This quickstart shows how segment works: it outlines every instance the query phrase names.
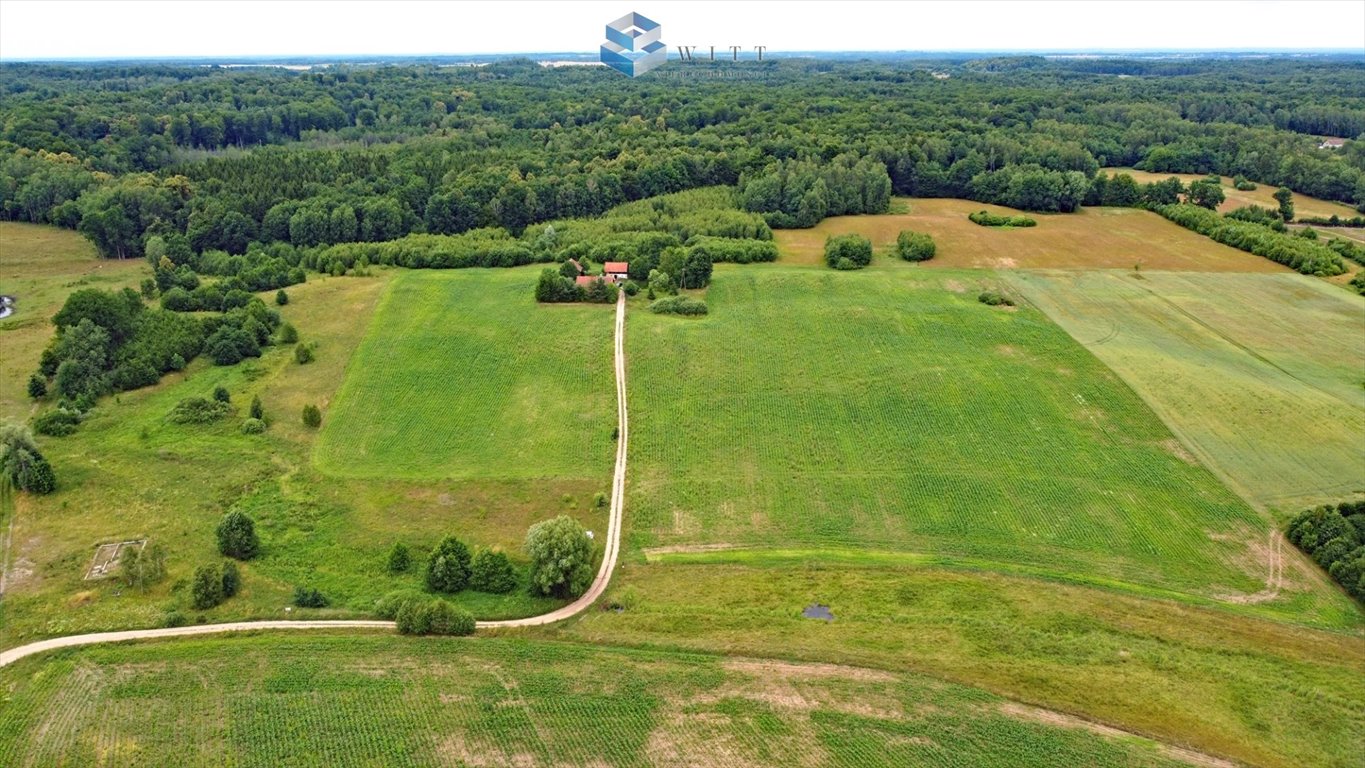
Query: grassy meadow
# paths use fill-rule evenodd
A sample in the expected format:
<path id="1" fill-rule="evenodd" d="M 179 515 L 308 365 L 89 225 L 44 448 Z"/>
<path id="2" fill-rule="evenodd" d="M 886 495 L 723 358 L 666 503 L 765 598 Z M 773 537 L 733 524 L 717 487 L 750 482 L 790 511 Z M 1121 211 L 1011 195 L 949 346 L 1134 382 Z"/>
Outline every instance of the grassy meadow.
<path id="1" fill-rule="evenodd" d="M 1221 180 L 1225 201 L 1219 207 L 1219 212 L 1226 212 L 1242 206 L 1253 205 L 1274 209 L 1278 208 L 1278 202 L 1272 196 L 1278 187 L 1258 183 L 1255 190 L 1244 191 L 1235 189 L 1232 178 L 1224 176 Z M 1296 217 L 1329 217 L 1335 214 L 1344 219 L 1360 215 L 1352 206 L 1340 202 L 1323 200 L 1294 192 L 1293 199 Z M 1154 173 L 1126 168 L 1104 168 L 1106 174 L 1125 173 L 1133 177 L 1141 185 L 1175 176 L 1187 183 L 1205 178 L 1199 174 Z"/>
<path id="2" fill-rule="evenodd" d="M 380 636 L 275 636 L 185 640 L 64 652 L 45 662 L 23 662 L 0 673 L 6 704 L 0 711 L 0 763 L 38 767 L 75 764 L 489 766 L 907 766 L 1171 766 L 1184 764 L 1182 753 L 1142 739 L 922 676 L 827 664 L 800 664 L 675 652 L 641 651 L 513 639 L 421 640 Z"/>
<path id="3" fill-rule="evenodd" d="M 933 235 L 938 249 L 934 259 L 916 266 L 994 269 L 1019 268 L 1098 268 L 1131 269 L 1138 263 L 1144 269 L 1226 272 L 1290 272 L 1287 267 L 1212 241 L 1148 211 L 1128 208 L 1084 208 L 1073 214 L 1036 214 L 967 200 L 898 198 L 895 205 L 908 207 L 908 213 L 832 217 L 809 229 L 774 231 L 782 262 L 823 265 L 824 240 L 831 235 L 857 233 L 870 239 L 881 263 L 912 266 L 894 256 L 893 250 L 898 232 L 908 229 Z M 1036 227 L 1019 229 L 984 227 L 968 221 L 967 214 L 984 209 L 1002 215 L 1027 215 L 1039 222 Z"/>
<path id="4" fill-rule="evenodd" d="M 1297 275 L 1254 275 L 1145 273 L 1140 280 L 1119 272 L 1020 272 L 1009 275 L 1009 282 L 1130 384 L 1204 464 L 1216 470 L 1248 498 L 1288 515 L 1308 506 L 1365 493 L 1365 377 L 1365 299 L 1321 281 Z"/>
<path id="5" fill-rule="evenodd" d="M 1254 593 L 1264 586 L 1265 566 L 1247 554 L 1264 542 L 1268 523 L 1184 453 L 1167 428 L 1120 379 L 1038 310 L 989 308 L 976 301 L 976 293 L 995 278 L 966 271 L 873 270 L 856 273 L 774 267 L 719 270 L 708 295 L 712 313 L 701 321 L 634 313 L 628 334 L 633 422 L 626 530 L 634 547 L 727 545 L 907 551 L 1047 569 L 1055 574 L 1104 579 L 1204 595 Z"/>

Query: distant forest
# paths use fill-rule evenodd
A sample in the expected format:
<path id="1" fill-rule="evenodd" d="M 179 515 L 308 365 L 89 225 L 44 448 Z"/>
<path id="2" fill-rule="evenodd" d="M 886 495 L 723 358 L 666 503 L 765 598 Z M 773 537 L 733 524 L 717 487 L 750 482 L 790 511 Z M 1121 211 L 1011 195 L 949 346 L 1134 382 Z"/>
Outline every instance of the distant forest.
<path id="1" fill-rule="evenodd" d="M 500 227 L 519 238 L 530 224 L 597 215 L 626 202 L 705 186 L 736 186 L 738 204 L 778 227 L 811 226 L 827 215 L 885 210 L 890 196 L 959 197 L 1041 211 L 1070 211 L 1082 204 L 1101 166 L 1134 166 L 1148 171 L 1233 175 L 1365 209 L 1365 140 L 1348 141 L 1339 149 L 1319 149 L 1321 136 L 1365 139 L 1365 59 L 1048 59 L 1026 56 L 952 61 L 829 61 L 790 59 L 719 65 L 672 65 L 635 80 L 595 67 L 544 68 L 529 60 L 506 60 L 479 67 L 422 65 L 338 66 L 303 71 L 195 66 L 6 64 L 0 67 L 0 218 L 53 224 L 82 231 L 108 257 L 142 257 L 152 239 L 192 250 L 244 254 L 250 242 L 306 248 Z M 706 66 L 733 76 L 700 76 Z"/>

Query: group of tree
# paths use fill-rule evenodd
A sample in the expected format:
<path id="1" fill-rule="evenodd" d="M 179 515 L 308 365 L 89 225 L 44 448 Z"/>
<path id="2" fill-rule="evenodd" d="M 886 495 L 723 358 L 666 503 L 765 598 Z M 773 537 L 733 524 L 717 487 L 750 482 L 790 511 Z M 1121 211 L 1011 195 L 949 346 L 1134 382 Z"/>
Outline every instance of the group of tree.
<path id="1" fill-rule="evenodd" d="M 428 558 L 425 573 L 425 581 L 428 588 L 435 592 L 449 594 L 459 592 L 466 588 L 476 591 L 494 594 L 505 594 L 515 589 L 517 582 L 515 570 L 506 553 L 498 549 L 479 548 L 471 555 L 469 548 L 453 536 L 447 536 L 441 540 Z M 391 571 L 395 569 L 395 557 L 402 557 L 391 552 L 389 566 Z"/>
<path id="2" fill-rule="evenodd" d="M 860 269 L 867 266 L 871 263 L 873 252 L 871 241 L 861 235 L 853 234 L 828 236 L 823 251 L 828 266 L 841 270 L 849 270 Z"/>
<path id="3" fill-rule="evenodd" d="M 56 490 L 56 477 L 51 465 L 39 450 L 30 431 L 24 425 L 10 422 L 0 423 L 0 493 L 5 493 L 12 488 L 36 494 L 46 494 Z"/>
<path id="4" fill-rule="evenodd" d="M 936 245 L 931 235 L 907 230 L 898 233 L 895 248 L 896 253 L 902 260 L 918 262 L 932 259 L 936 253 Z"/>
<path id="5" fill-rule="evenodd" d="M 744 210 L 761 213 L 772 228 L 811 228 L 828 216 L 885 213 L 889 208 L 892 192 L 891 181 L 884 164 L 870 158 L 846 152 L 827 162 L 794 159 L 779 161 L 755 173 L 741 177 L 737 200 Z"/>
<path id="6" fill-rule="evenodd" d="M 1219 242 L 1272 260 L 1308 275 L 1331 276 L 1344 273 L 1346 269 L 1339 253 L 1330 246 L 1305 237 L 1300 237 L 1257 223 L 1222 216 L 1211 210 L 1196 205 L 1180 204 L 1156 206 L 1153 210 L 1170 220 Z"/>
<path id="7" fill-rule="evenodd" d="M 1335 506 L 1325 505 L 1302 512 L 1291 521 L 1287 531 L 1288 539 L 1307 554 L 1349 593 L 1358 600 L 1365 602 L 1365 501 L 1342 502 Z"/>
<path id="8" fill-rule="evenodd" d="M 240 572 L 236 562 L 228 560 L 218 565 L 201 565 L 195 569 L 191 583 L 191 606 L 197 610 L 205 610 L 213 608 L 237 594 L 240 588 L 241 581 Z"/>

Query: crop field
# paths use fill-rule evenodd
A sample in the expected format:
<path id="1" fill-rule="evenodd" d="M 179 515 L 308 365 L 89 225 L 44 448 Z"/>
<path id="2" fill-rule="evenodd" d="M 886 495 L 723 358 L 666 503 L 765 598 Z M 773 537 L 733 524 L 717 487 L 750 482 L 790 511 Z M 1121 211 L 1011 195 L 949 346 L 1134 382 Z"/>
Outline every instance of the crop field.
<path id="1" fill-rule="evenodd" d="M 828 660 L 898 671 L 919 671 L 1050 708 L 1075 713 L 1249 764 L 1290 768 L 1358 765 L 1365 747 L 1365 648 L 1360 632 L 1365 616 L 1341 594 L 1295 611 L 1297 620 L 1315 616 L 1332 632 L 1248 616 L 1244 606 L 1203 607 L 1172 600 L 960 567 L 938 568 L 911 557 L 855 552 L 741 550 L 668 554 L 623 566 L 606 598 L 624 606 L 623 612 L 593 611 L 565 630 L 566 636 L 587 642 L 682 648 L 741 655 L 779 654 L 794 660 Z M 829 622 L 801 618 L 802 610 L 813 603 L 828 605 L 835 618 Z"/>
<path id="2" fill-rule="evenodd" d="M 635 313 L 628 336 L 634 414 L 627 528 L 636 547 L 736 544 L 749 546 L 863 548 L 916 552 L 1048 568 L 1052 571 L 1208 594 L 1255 592 L 1264 585 L 1265 563 L 1246 563 L 1248 548 L 1264 544 L 1268 523 L 1187 456 L 1148 407 L 1106 367 L 1036 309 L 1003 310 L 980 305 L 975 294 L 991 279 L 964 271 L 873 270 L 855 273 L 777 267 L 719 270 L 708 295 L 712 314 L 700 321 Z"/>
<path id="3" fill-rule="evenodd" d="M 1200 460 L 1224 476 L 1249 499 L 1289 515 L 1308 505 L 1365 493 L 1365 315 L 1365 299 L 1324 282 L 1296 275 L 1225 275 L 1146 273 L 1141 280 L 1115 272 L 1063 273 L 1011 273 L 1009 282 L 1114 370 L 1143 397 Z"/>
<path id="4" fill-rule="evenodd" d="M 60 309 L 68 293 L 81 288 L 119 289 L 126 286 L 136 288 L 143 277 L 151 275 L 143 260 L 115 261 L 100 259 L 87 240 L 75 232 L 48 226 L 0 221 L 0 294 L 17 297 L 15 313 L 0 321 L 0 361 L 0 417 L 26 419 L 32 410 L 32 402 L 26 395 L 26 381 L 37 365 L 38 357 L 55 331 L 49 319 Z"/>
<path id="5" fill-rule="evenodd" d="M 1015 209 L 965 200 L 909 198 L 897 200 L 910 208 L 905 214 L 829 217 L 813 228 L 774 231 L 782 263 L 822 264 L 825 239 L 831 235 L 857 233 L 870 239 L 881 263 L 905 266 L 992 268 L 1131 268 L 1223 272 L 1289 272 L 1287 268 L 1265 259 L 1211 241 L 1151 212 L 1127 208 L 1084 208 L 1073 214 L 1026 214 L 1038 222 L 1036 228 L 1006 229 L 979 226 L 967 220 L 967 214 L 984 209 L 1003 215 L 1024 215 Z M 908 229 L 931 234 L 938 249 L 933 260 L 913 266 L 895 257 L 891 250 L 900 231 Z"/>
<path id="6" fill-rule="evenodd" d="M 952 766 L 1174 766 L 1188 753 L 974 690 L 913 675 L 826 664 L 801 664 L 679 653 L 601 649 L 571 644 L 500 639 L 441 641 L 379 636 L 343 637 L 238 637 L 92 649 L 64 655 L 43 665 L 27 663 L 0 672 L 6 703 L 0 711 L 0 763 L 16 766 L 123 764 L 169 765 L 602 766 L 866 766 L 899 765 Z"/>
<path id="7" fill-rule="evenodd" d="M 597 305 L 536 305 L 532 289 L 540 267 L 511 270 L 424 271 L 401 274 L 385 297 L 330 410 L 314 454 L 315 463 L 326 474 L 343 477 L 425 479 L 597 477 L 604 491 L 611 473 L 615 416 L 612 364 L 612 307 Z"/>
<path id="8" fill-rule="evenodd" d="M 1256 190 L 1244 191 L 1235 189 L 1231 177 L 1221 177 L 1225 201 L 1218 209 L 1223 212 L 1247 205 L 1255 205 L 1276 209 L 1279 203 L 1272 196 L 1278 187 L 1258 183 Z M 1352 206 L 1334 201 L 1323 200 L 1294 192 L 1293 199 L 1296 217 L 1329 217 L 1335 215 L 1345 218 L 1361 215 Z M 1175 176 L 1187 183 L 1205 178 L 1199 174 L 1154 173 L 1126 168 L 1104 168 L 1107 174 L 1125 173 L 1131 176 L 1140 184 L 1156 181 Z"/>

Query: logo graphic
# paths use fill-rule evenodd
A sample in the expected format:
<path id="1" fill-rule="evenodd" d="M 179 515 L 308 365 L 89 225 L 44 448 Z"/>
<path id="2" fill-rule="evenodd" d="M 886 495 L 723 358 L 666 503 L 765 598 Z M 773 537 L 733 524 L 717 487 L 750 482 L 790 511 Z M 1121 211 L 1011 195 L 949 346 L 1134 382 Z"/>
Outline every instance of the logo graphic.
<path id="1" fill-rule="evenodd" d="M 636 77 L 664 63 L 667 56 L 667 46 L 660 41 L 661 29 L 659 24 L 637 13 L 632 12 L 606 25 L 606 41 L 601 45 L 600 54 L 601 62 L 631 77 Z"/>

